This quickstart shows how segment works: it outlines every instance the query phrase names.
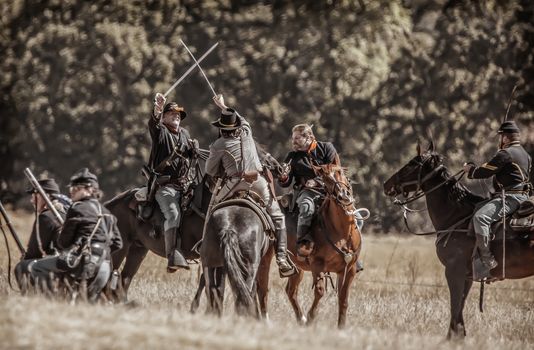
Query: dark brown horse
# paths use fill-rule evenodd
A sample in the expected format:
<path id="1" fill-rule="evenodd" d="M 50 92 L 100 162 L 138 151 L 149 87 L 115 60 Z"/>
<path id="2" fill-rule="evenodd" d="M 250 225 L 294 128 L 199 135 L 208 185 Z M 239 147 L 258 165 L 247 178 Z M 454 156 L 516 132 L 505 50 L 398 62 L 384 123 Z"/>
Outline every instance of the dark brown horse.
<path id="1" fill-rule="evenodd" d="M 340 328 L 345 325 L 349 291 L 352 282 L 356 274 L 356 264 L 361 248 L 361 237 L 357 227 L 354 215 L 354 202 L 351 188 L 342 168 L 337 165 L 330 164 L 315 168 L 317 175 L 321 176 L 325 184 L 326 196 L 322 204 L 312 227 L 312 232 L 315 243 L 315 248 L 309 257 L 302 261 L 294 259 L 299 269 L 298 274 L 290 277 L 286 287 L 286 292 L 293 308 L 298 322 L 303 323 L 311 322 L 316 318 L 318 305 L 325 292 L 327 279 L 326 273 L 333 272 L 337 274 L 338 306 L 338 324 Z M 260 265 L 257 278 L 260 309 L 263 316 L 267 317 L 267 310 L 269 270 L 274 253 L 272 249 L 264 257 Z M 313 277 L 314 299 L 306 318 L 303 313 L 298 300 L 298 289 L 305 271 L 311 271 Z M 288 248 L 296 257 L 296 219 L 295 215 L 287 214 L 286 219 L 288 234 Z"/>
<path id="2" fill-rule="evenodd" d="M 442 163 L 442 156 L 435 152 L 432 142 L 429 147 L 424 153 L 417 145 L 417 155 L 384 183 L 384 191 L 387 196 L 396 196 L 402 194 L 406 197 L 413 192 L 421 192 L 425 196 L 428 212 L 434 227 L 437 231 L 436 249 L 439 260 L 445 267 L 445 274 L 450 294 L 450 305 L 451 317 L 447 338 L 456 337 L 464 337 L 466 333 L 463 315 L 464 304 L 472 285 L 472 269 L 471 258 L 476 238 L 466 235 L 470 217 L 474 214 L 475 206 L 485 199 L 470 192 L 450 174 L 447 169 Z M 519 239 L 506 239 L 505 279 L 518 279 L 534 275 L 534 247 L 530 246 L 529 240 Z M 503 246 L 501 241 L 492 242 L 491 247 L 499 266 L 491 272 L 494 279 L 502 279 Z M 410 198 L 418 198 L 417 195 Z"/>
<path id="3" fill-rule="evenodd" d="M 120 297 L 126 299 L 127 292 L 133 278 L 137 272 L 147 253 L 151 251 L 160 256 L 165 258 L 165 247 L 162 227 L 163 223 L 163 216 L 157 205 L 151 218 L 146 222 L 137 218 L 135 207 L 135 200 L 134 195 L 137 189 L 133 189 L 122 193 L 104 204 L 111 213 L 117 217 L 117 222 L 123 241 L 123 248 L 113 253 L 112 260 L 114 268 L 118 268 L 124 261 L 124 265 L 121 271 L 121 280 L 124 295 Z M 191 249 L 202 237 L 202 230 L 204 223 L 204 214 L 207 210 L 211 193 L 203 180 L 195 189 L 195 197 L 199 197 L 199 208 L 184 214 L 181 225 L 182 249 L 186 259 L 190 260 L 199 258 L 199 254 Z"/>

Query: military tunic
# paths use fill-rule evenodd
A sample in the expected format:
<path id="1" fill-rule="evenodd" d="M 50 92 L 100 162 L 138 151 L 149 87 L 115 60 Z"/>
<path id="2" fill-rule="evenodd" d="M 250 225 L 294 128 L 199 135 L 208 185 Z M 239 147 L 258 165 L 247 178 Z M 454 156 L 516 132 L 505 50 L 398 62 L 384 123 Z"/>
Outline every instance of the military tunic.
<path id="1" fill-rule="evenodd" d="M 156 116 L 152 115 L 148 123 L 150 133 L 152 141 L 152 145 L 149 163 L 151 167 L 163 175 L 170 175 L 170 180 L 168 184 L 163 183 L 156 192 L 155 197 L 165 218 L 164 227 L 165 231 L 179 227 L 181 220 L 181 203 L 182 193 L 188 185 L 186 179 L 194 149 L 189 133 L 186 129 L 179 127 L 176 133 L 171 132 Z M 176 146 L 182 157 L 178 156 L 167 166 L 161 165 L 173 152 Z"/>
<path id="2" fill-rule="evenodd" d="M 239 137 L 219 137 L 210 147 L 210 153 L 205 165 L 207 174 L 214 177 L 223 177 L 227 179 L 215 199 L 215 203 L 219 202 L 232 195 L 234 192 L 242 190 L 251 190 L 257 193 L 264 201 L 267 205 L 267 210 L 273 221 L 277 230 L 285 229 L 285 218 L 279 207 L 278 203 L 273 197 L 269 189 L 269 184 L 262 175 L 258 176 L 257 180 L 251 183 L 246 182 L 243 178 L 243 173 L 254 171 L 259 173 L 263 170 L 261 164 L 258 154 L 250 125 L 239 113 L 232 109 L 228 108 L 226 113 L 235 113 L 241 124 L 241 133 Z"/>
<path id="3" fill-rule="evenodd" d="M 329 142 L 313 141 L 308 151 L 295 151 L 289 152 L 284 162 L 290 164 L 290 170 L 288 177 L 285 181 L 280 181 L 281 187 L 287 187 L 294 183 L 295 193 L 297 197 L 296 203 L 299 209 L 298 226 L 311 226 L 315 209 L 316 203 L 320 201 L 322 196 L 320 192 L 322 191 L 321 180 L 316 175 L 312 165 L 320 165 L 331 164 L 335 162 L 338 156 L 333 144 Z M 313 180 L 317 186 L 313 189 L 308 188 L 304 185 L 310 180 Z"/>

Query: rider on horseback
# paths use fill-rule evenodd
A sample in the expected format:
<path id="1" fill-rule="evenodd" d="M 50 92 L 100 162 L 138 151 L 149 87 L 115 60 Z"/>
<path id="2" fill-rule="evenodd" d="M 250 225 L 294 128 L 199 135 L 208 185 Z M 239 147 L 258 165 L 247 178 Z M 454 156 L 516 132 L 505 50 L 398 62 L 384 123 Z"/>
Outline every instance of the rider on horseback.
<path id="1" fill-rule="evenodd" d="M 152 141 L 152 145 L 149 163 L 152 170 L 157 173 L 157 183 L 159 187 L 155 193 L 155 198 L 165 218 L 164 227 L 165 253 L 168 260 L 167 272 L 175 272 L 178 268 L 190 269 L 180 249 L 181 243 L 181 238 L 178 233 L 182 218 L 181 205 L 182 197 L 190 185 L 188 178 L 191 161 L 195 151 L 195 141 L 190 139 L 188 131 L 180 126 L 180 122 L 188 116 L 185 110 L 176 103 L 172 102 L 165 104 L 165 97 L 159 93 L 155 96 L 153 112 L 148 123 Z"/>
<path id="2" fill-rule="evenodd" d="M 504 215 L 509 215 L 518 209 L 521 202 L 527 200 L 530 188 L 529 177 L 531 165 L 531 158 L 520 143 L 520 131 L 514 121 L 504 121 L 497 132 L 501 135 L 500 144 L 500 149 L 491 160 L 478 167 L 472 163 L 465 163 L 464 169 L 470 179 L 480 179 L 493 177 L 494 190 L 503 190 L 505 207 L 503 209 L 503 198 L 495 196 L 476 211 L 472 219 L 474 229 L 476 236 L 475 254 L 477 249 L 481 262 L 487 270 L 479 274 L 489 276 L 489 271 L 498 265 L 489 248 L 490 232 L 490 227 L 493 222 L 499 220 Z"/>
<path id="3" fill-rule="evenodd" d="M 285 277 L 294 274 L 294 268 L 289 262 L 287 256 L 287 236 L 284 216 L 274 196 L 270 191 L 268 183 L 262 174 L 262 168 L 252 134 L 252 130 L 248 122 L 234 110 L 226 106 L 222 94 L 213 98 L 214 102 L 221 110 L 221 117 L 212 124 L 220 129 L 220 136 L 210 147 L 210 153 L 206 163 L 206 174 L 215 177 L 223 177 L 227 180 L 216 196 L 215 202 L 219 202 L 230 196 L 238 190 L 251 190 L 260 196 L 266 204 L 266 208 L 274 223 L 277 246 L 276 251 L 276 260 L 280 271 L 280 275 Z"/>
<path id="4" fill-rule="evenodd" d="M 293 151 L 289 152 L 284 162 L 284 172 L 279 178 L 280 185 L 284 187 L 289 187 L 294 179 L 294 185 L 296 200 L 299 210 L 297 229 L 297 238 L 298 254 L 303 257 L 307 256 L 312 252 L 314 245 L 310 232 L 312 222 L 316 207 L 316 203 L 321 200 L 323 193 L 323 185 L 321 181 L 317 176 L 312 166 L 331 164 L 340 164 L 338 153 L 332 143 L 317 141 L 315 137 L 311 126 L 307 124 L 298 124 L 292 128 L 292 141 Z M 363 220 L 357 220 L 357 226 L 361 232 L 363 224 Z M 358 260 L 358 270 L 362 270 L 363 266 Z M 361 218 L 360 214 L 356 214 L 357 219 Z"/>
<path id="5" fill-rule="evenodd" d="M 289 187 L 294 179 L 294 184 L 296 200 L 299 210 L 297 229 L 297 243 L 299 256 L 308 256 L 313 249 L 314 243 L 310 235 L 310 230 L 317 203 L 322 196 L 322 185 L 315 172 L 312 166 L 339 163 L 339 158 L 337 152 L 332 143 L 317 141 L 313 133 L 311 126 L 307 124 L 300 124 L 293 127 L 292 132 L 292 144 L 294 151 L 288 153 L 284 161 L 285 167 L 285 171 L 279 178 L 280 185 L 284 187 Z"/>

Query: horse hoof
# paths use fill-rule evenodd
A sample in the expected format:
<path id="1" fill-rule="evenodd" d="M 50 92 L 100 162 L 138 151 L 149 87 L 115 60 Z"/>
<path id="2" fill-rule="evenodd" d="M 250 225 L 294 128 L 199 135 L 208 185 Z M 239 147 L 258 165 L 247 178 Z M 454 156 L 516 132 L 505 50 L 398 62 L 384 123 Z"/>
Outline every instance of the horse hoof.
<path id="1" fill-rule="evenodd" d="M 307 320 L 306 316 L 302 316 L 299 321 L 299 324 L 304 325 L 306 325 L 307 324 Z"/>

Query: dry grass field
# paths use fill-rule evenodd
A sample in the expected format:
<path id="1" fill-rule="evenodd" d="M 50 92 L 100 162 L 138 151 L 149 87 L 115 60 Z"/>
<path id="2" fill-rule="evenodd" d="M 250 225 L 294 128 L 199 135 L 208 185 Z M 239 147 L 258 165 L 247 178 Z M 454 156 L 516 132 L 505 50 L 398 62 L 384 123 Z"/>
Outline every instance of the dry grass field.
<path id="1" fill-rule="evenodd" d="M 225 306 L 225 315 L 221 318 L 204 315 L 204 301 L 200 313 L 193 315 L 188 312 L 198 278 L 198 271 L 195 267 L 189 272 L 181 272 L 171 275 L 165 274 L 165 260 L 149 254 L 130 288 L 130 299 L 135 301 L 136 306 L 71 304 L 49 300 L 41 296 L 22 297 L 9 289 L 6 279 L 7 256 L 4 243 L 0 243 L 0 349 L 9 349 L 277 349 L 464 349 L 530 349 L 534 347 L 534 279 L 501 282 L 486 287 L 485 313 L 478 313 L 478 284 L 475 284 L 466 306 L 465 315 L 468 337 L 462 342 L 445 342 L 445 337 L 449 320 L 449 299 L 442 268 L 434 254 L 434 240 L 416 237 L 400 238 L 393 236 L 365 236 L 363 254 L 366 269 L 358 277 L 351 291 L 347 327 L 341 331 L 336 328 L 337 302 L 335 291 L 330 287 L 321 303 L 319 321 L 312 325 L 298 326 L 284 292 L 284 283 L 274 272 L 271 279 L 270 310 L 270 323 L 235 316 L 230 291 Z M 13 216 L 14 223 L 26 242 L 33 216 L 16 212 Z M 301 302 L 307 309 L 312 299 L 311 278 L 307 276 L 301 290 Z"/>

